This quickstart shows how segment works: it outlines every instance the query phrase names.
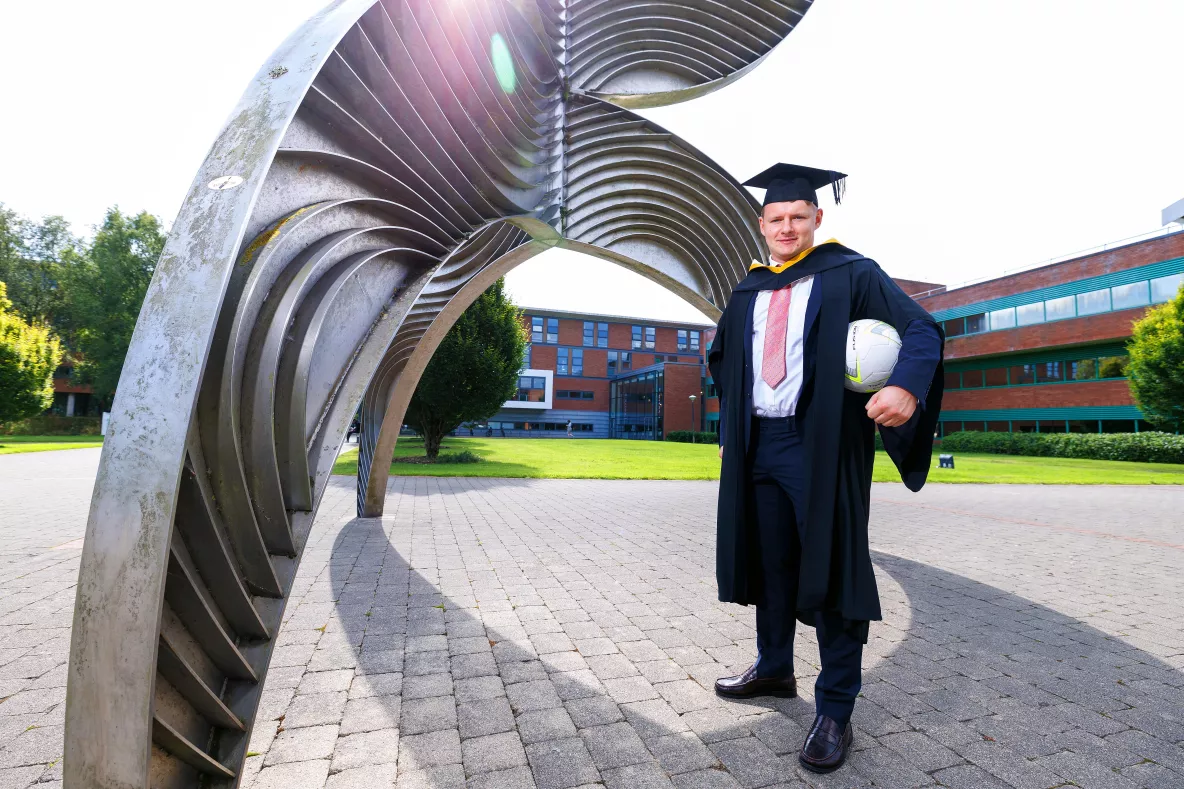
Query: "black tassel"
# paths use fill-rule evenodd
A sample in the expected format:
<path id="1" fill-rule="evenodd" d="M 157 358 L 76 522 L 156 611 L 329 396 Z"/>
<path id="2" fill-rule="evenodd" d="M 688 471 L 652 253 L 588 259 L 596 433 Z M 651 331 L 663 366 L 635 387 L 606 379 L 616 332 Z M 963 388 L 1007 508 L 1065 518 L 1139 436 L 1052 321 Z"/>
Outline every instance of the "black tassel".
<path id="1" fill-rule="evenodd" d="M 846 188 L 846 177 L 836 179 L 832 184 L 834 198 L 836 205 L 840 204 L 842 198 L 845 194 Z"/>

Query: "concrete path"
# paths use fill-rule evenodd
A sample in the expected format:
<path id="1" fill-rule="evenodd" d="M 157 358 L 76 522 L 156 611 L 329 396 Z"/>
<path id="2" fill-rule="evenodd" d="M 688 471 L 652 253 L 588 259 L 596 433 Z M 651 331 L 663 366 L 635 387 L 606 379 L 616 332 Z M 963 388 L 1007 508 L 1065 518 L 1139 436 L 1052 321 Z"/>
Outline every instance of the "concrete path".
<path id="1" fill-rule="evenodd" d="M 800 770 L 794 757 L 810 721 L 817 652 L 812 630 L 798 629 L 799 699 L 725 703 L 707 691 L 716 676 L 746 667 L 754 652 L 752 611 L 714 600 L 714 483 L 400 478 L 390 482 L 387 518 L 355 520 L 351 479 L 332 483 L 306 550 L 265 691 L 243 785 L 259 788 L 587 787 L 710 789 L 760 787 L 1184 787 L 1184 596 L 1184 487 L 931 486 L 916 496 L 895 485 L 874 488 L 872 544 L 886 620 L 872 625 L 853 758 L 845 769 L 823 779 Z M 0 789 L 59 785 L 64 674 L 77 556 L 98 449 L 0 458 Z"/>

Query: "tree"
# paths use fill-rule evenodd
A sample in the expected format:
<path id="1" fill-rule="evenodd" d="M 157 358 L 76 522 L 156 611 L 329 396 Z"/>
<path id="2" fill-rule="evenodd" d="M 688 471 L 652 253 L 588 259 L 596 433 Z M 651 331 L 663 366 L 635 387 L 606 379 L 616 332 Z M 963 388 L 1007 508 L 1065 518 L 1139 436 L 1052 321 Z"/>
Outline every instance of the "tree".
<path id="1" fill-rule="evenodd" d="M 131 218 L 112 207 L 87 250 L 80 252 L 65 250 L 62 270 L 66 307 L 80 359 L 77 371 L 82 379 L 92 385 L 96 396 L 104 407 L 110 406 L 143 300 L 165 241 L 159 220 L 145 211 Z"/>
<path id="2" fill-rule="evenodd" d="M 27 322 L 44 324 L 53 328 L 58 334 L 65 334 L 69 329 L 69 318 L 64 313 L 65 296 L 62 287 L 62 267 L 67 264 L 67 252 L 77 252 L 79 241 L 70 231 L 69 224 L 61 216 L 50 216 L 37 223 L 22 218 L 12 211 L 0 205 L 0 280 L 6 283 L 13 311 Z"/>
<path id="3" fill-rule="evenodd" d="M 26 322 L 12 310 L 12 302 L 6 298 L 6 284 L 0 281 L 0 423 L 16 421 L 38 414 L 48 408 L 53 402 L 53 373 L 61 356 L 60 343 L 47 327 Z"/>
<path id="4" fill-rule="evenodd" d="M 1150 310 L 1144 318 L 1135 324 L 1129 347 L 1130 363 L 1127 369 L 1132 393 L 1149 420 L 1162 429 L 1172 432 L 1184 430 L 1184 286 L 1173 300 Z"/>
<path id="5" fill-rule="evenodd" d="M 500 279 L 464 312 L 443 340 L 427 367 L 408 408 L 407 423 L 424 437 L 427 457 L 434 461 L 438 455 L 443 436 L 464 422 L 486 420 L 517 394 L 517 379 L 524 360 L 526 336 L 519 311 L 504 293 L 504 281 Z"/>

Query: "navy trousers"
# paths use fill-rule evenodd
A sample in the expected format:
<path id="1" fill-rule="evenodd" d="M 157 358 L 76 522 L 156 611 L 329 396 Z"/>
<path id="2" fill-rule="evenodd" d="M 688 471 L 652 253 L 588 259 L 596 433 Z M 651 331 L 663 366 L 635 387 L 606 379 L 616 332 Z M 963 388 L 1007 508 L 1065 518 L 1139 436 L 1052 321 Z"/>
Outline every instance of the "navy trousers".
<path id="1" fill-rule="evenodd" d="M 793 417 L 778 419 L 756 419 L 752 429 L 753 443 L 750 468 L 754 495 L 757 549 L 759 556 L 759 593 L 756 613 L 758 656 L 757 669 L 759 677 L 793 677 L 793 649 L 796 626 L 796 604 L 801 556 L 801 519 L 805 516 L 807 458 Z M 820 655 L 821 670 L 815 686 L 816 710 L 844 726 L 849 721 L 861 684 L 862 640 L 850 632 L 839 615 L 818 613 L 815 622 Z"/>

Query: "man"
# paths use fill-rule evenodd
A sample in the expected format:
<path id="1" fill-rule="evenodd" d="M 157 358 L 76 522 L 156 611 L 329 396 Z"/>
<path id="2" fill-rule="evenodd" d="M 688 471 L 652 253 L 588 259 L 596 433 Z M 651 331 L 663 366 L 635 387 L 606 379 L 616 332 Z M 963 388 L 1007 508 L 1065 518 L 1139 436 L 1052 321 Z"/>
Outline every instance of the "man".
<path id="1" fill-rule="evenodd" d="M 861 660 L 870 620 L 882 619 L 868 544 L 868 517 L 876 425 L 906 485 L 915 492 L 924 484 L 930 463 L 934 431 L 941 405 L 943 334 L 930 315 L 908 298 L 874 262 L 833 241 L 815 244 L 815 233 L 824 218 L 815 190 L 833 184 L 836 203 L 842 198 L 843 173 L 780 164 L 745 184 L 767 190 L 759 225 L 769 250 L 768 263 L 754 262 L 747 277 L 736 286 L 722 316 L 709 353 L 709 369 L 721 393 L 721 473 L 717 528 L 717 576 L 720 600 L 756 606 L 758 660 L 742 674 L 717 680 L 716 691 L 725 697 L 796 696 L 793 662 L 795 619 L 817 630 L 821 669 L 815 688 L 816 718 L 799 755 L 800 764 L 814 772 L 830 772 L 843 764 L 852 744 L 851 716 L 861 685 Z M 866 317 L 892 324 L 903 338 L 898 362 L 885 388 L 871 396 L 844 389 L 846 335 L 849 323 Z"/>

